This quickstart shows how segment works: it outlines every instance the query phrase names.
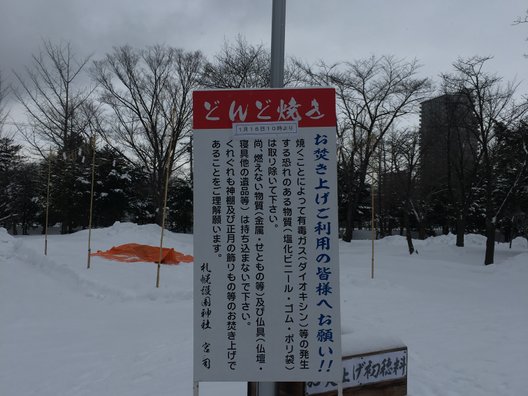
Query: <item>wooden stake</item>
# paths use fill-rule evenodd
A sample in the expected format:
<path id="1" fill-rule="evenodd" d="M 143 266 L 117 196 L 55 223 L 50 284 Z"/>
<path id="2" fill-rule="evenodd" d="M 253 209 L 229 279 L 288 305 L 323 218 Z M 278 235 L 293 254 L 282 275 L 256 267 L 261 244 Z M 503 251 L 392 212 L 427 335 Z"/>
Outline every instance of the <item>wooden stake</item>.
<path id="1" fill-rule="evenodd" d="M 96 139 L 94 134 L 91 139 L 92 153 L 92 164 L 91 181 L 90 204 L 89 210 L 88 243 L 87 268 L 90 269 L 91 257 L 91 233 L 92 229 L 93 207 L 94 190 L 95 178 L 95 169 L 96 147 Z"/>
<path id="2" fill-rule="evenodd" d="M 47 255 L 48 239 L 48 233 L 49 211 L 49 202 L 50 194 L 51 172 L 51 159 L 52 153 L 51 146 L 49 152 L 48 164 L 48 168 L 47 189 L 46 203 L 45 220 L 45 239 L 44 254 Z"/>
<path id="3" fill-rule="evenodd" d="M 168 162 L 166 165 L 166 174 L 164 190 L 164 199 L 161 226 L 160 247 L 158 264 L 157 267 L 156 288 L 159 288 L 160 284 L 160 272 L 162 257 L 163 245 L 164 231 L 166 216 L 167 209 L 168 189 L 169 183 L 170 173 L 174 152 L 172 148 L 173 139 L 172 135 L 169 144 L 169 155 Z"/>

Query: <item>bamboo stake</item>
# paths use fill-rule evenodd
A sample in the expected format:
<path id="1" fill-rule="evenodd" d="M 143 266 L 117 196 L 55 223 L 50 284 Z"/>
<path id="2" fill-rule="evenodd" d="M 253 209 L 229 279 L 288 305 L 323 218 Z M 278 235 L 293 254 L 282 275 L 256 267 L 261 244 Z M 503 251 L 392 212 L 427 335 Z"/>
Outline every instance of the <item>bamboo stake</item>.
<path id="1" fill-rule="evenodd" d="M 51 146 L 49 152 L 48 164 L 48 168 L 47 189 L 46 201 L 45 222 L 45 239 L 44 254 L 47 255 L 48 239 L 48 233 L 49 211 L 49 202 L 50 194 L 51 172 L 51 161 L 52 151 Z"/>
<path id="2" fill-rule="evenodd" d="M 161 224 L 160 248 L 159 253 L 159 258 L 157 268 L 156 284 L 156 288 L 159 288 L 160 284 L 160 271 L 163 252 L 163 244 L 164 232 L 166 217 L 167 208 L 168 190 L 170 174 L 170 170 L 174 153 L 174 151 L 172 147 L 173 143 L 173 137 L 172 135 L 169 144 L 169 159 L 166 165 L 166 170 L 164 190 L 164 196 L 162 217 Z"/>
<path id="3" fill-rule="evenodd" d="M 372 250 L 371 255 L 372 259 L 371 266 L 371 279 L 374 279 L 374 261 L 375 263 L 374 254 L 374 243 L 376 230 L 375 229 L 375 217 L 374 196 L 374 184 L 372 181 L 371 192 L 371 219 L 372 241 Z"/>
<path id="4" fill-rule="evenodd" d="M 95 178 L 95 169 L 96 147 L 96 138 L 94 134 L 91 139 L 92 147 L 92 162 L 91 183 L 90 202 L 89 215 L 88 246 L 87 265 L 87 269 L 90 269 L 91 257 L 91 233 L 92 229 L 93 207 L 94 190 Z"/>

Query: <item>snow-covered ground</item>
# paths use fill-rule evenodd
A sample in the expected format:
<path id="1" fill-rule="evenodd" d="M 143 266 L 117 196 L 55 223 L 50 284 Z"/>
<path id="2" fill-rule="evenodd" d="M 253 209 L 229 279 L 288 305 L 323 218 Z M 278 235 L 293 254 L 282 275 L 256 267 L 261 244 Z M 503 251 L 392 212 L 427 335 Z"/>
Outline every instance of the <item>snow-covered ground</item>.
<path id="1" fill-rule="evenodd" d="M 43 256 L 43 236 L 12 237 L 0 228 L 0 395 L 12 396 L 81 396 L 192 395 L 192 264 L 162 266 L 160 290 L 155 288 L 156 265 L 145 263 L 119 263 L 92 257 L 91 270 L 86 269 L 87 231 L 65 236 L 49 236 L 48 256 Z M 528 366 L 528 247 L 525 239 L 516 239 L 511 250 L 504 243 L 496 246 L 496 265 L 483 266 L 484 237 L 468 235 L 465 248 L 455 248 L 455 237 L 450 235 L 414 242 L 420 254 L 409 256 L 404 238 L 393 236 L 376 242 L 375 280 L 370 280 L 371 242 L 363 240 L 340 244 L 342 317 L 344 340 L 400 339 L 409 348 L 409 396 L 499 396 L 527 396 L 526 377 Z M 112 227 L 92 231 L 93 251 L 129 242 L 159 244 L 160 228 L 153 225 L 142 226 L 118 222 Z M 245 395 L 246 384 L 238 383 L 205 383 L 200 385 L 200 395 Z M 193 236 L 166 232 L 165 245 L 192 255 Z"/>

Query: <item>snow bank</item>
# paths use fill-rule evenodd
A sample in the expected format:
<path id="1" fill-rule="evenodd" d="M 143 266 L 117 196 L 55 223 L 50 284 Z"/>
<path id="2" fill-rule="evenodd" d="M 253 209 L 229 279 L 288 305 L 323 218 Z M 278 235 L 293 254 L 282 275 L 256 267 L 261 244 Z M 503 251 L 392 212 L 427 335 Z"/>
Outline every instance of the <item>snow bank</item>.
<path id="1" fill-rule="evenodd" d="M 152 286 L 155 282 L 157 263 L 124 263 L 106 260 L 99 257 L 91 257 L 91 268 L 87 270 L 88 250 L 88 229 L 68 235 L 48 235 L 48 255 L 44 257 L 43 250 L 44 242 L 42 236 L 33 236 L 27 239 L 33 243 L 25 244 L 23 249 L 10 250 L 9 257 L 18 259 L 28 266 L 58 281 L 70 289 L 87 296 L 114 301 L 144 300 L 169 302 L 179 300 L 192 300 L 191 286 L 186 278 L 192 271 L 192 264 L 182 263 L 175 266 L 161 265 L 161 286 L 159 290 L 153 290 Z M 92 242 L 91 251 L 106 250 L 114 246 L 131 242 L 153 245 L 159 245 L 161 228 L 155 224 L 143 225 L 117 222 L 111 227 L 92 230 Z M 175 234 L 169 231 L 164 232 L 164 246 L 173 248 L 186 254 L 192 254 L 192 236 Z M 5 239 L 12 243 L 26 241 L 23 237 L 15 239 L 5 233 Z"/>
<path id="2" fill-rule="evenodd" d="M 517 237 L 512 240 L 512 248 L 519 249 L 523 249 L 521 248 L 528 249 L 528 239 L 523 237 Z"/>
<path id="3" fill-rule="evenodd" d="M 8 234 L 6 229 L 2 227 L 0 227 L 0 243 L 6 243 L 12 240 L 13 238 Z"/>
<path id="4" fill-rule="evenodd" d="M 11 250 L 15 240 L 12 236 L 8 234 L 7 230 L 4 228 L 0 227 L 0 253 L 8 251 L 6 250 Z"/>

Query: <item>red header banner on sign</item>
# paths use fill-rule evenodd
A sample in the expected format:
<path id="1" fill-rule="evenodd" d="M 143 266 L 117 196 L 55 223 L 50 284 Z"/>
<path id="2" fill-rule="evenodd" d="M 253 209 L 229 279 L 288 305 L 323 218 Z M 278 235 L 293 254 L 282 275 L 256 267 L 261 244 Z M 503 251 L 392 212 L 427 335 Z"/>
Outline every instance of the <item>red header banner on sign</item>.
<path id="1" fill-rule="evenodd" d="M 299 127 L 327 127 L 336 125 L 335 96 L 335 90 L 331 88 L 303 88 L 301 89 L 266 89 L 196 91 L 193 94 L 193 126 L 194 130 L 205 129 L 229 129 L 235 123 L 278 122 L 297 122 Z"/>

